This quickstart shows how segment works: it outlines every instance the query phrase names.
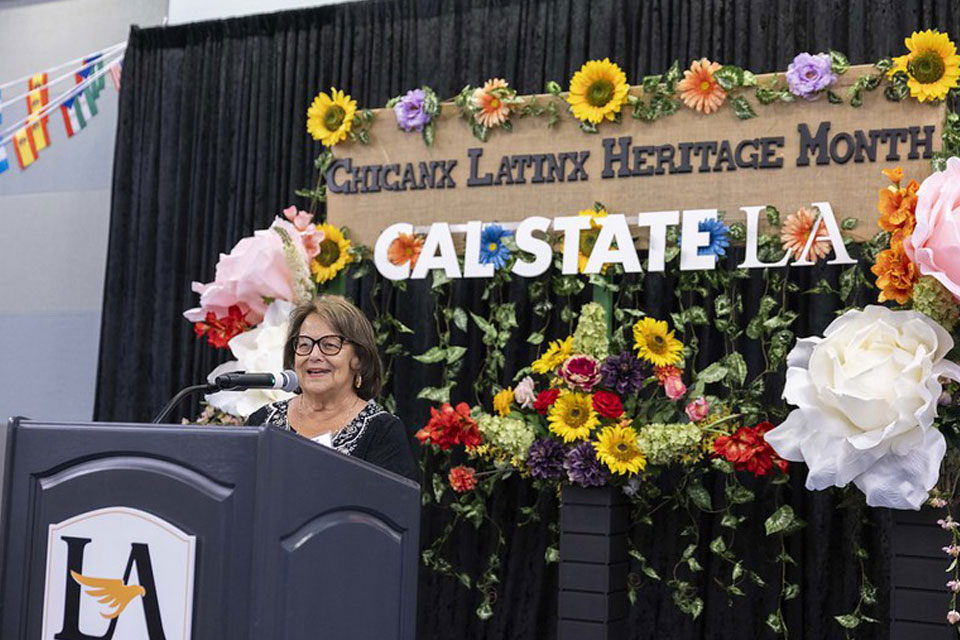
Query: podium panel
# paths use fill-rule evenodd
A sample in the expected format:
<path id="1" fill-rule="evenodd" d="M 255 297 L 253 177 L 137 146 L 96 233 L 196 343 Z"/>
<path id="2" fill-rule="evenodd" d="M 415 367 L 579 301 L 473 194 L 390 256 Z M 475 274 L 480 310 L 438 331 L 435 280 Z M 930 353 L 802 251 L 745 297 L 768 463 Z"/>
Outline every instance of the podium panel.
<path id="1" fill-rule="evenodd" d="M 15 419 L 6 427 L 0 548 L 3 564 L 0 579 L 0 637 L 6 639 L 81 640 L 280 639 L 414 639 L 420 497 L 415 483 L 286 432 L 266 427 L 191 427 L 158 425 L 56 424 Z"/>

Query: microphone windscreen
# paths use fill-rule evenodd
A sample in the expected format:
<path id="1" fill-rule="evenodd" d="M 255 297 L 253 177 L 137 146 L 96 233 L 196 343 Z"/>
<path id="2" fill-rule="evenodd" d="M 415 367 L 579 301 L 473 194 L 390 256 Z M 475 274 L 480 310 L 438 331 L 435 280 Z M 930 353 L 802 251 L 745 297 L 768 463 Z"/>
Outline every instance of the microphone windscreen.
<path id="1" fill-rule="evenodd" d="M 299 382 L 295 371 L 288 369 L 281 374 L 282 382 L 282 386 L 280 387 L 283 391 L 290 392 L 296 392 L 299 388 Z"/>

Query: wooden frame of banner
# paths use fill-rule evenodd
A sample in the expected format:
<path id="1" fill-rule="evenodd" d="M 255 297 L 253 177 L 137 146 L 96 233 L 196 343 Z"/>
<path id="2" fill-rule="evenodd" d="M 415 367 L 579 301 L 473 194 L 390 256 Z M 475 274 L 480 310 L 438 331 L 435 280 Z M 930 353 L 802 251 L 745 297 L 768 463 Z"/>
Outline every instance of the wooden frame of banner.
<path id="1" fill-rule="evenodd" d="M 345 142 L 333 149 L 336 159 L 350 162 L 350 167 L 398 165 L 385 183 L 383 170 L 361 170 L 355 186 L 366 185 L 371 193 L 335 193 L 352 177 L 341 161 L 328 189 L 328 222 L 348 228 L 352 240 L 372 247 L 383 228 L 400 221 L 423 227 L 439 220 L 455 224 L 472 220 L 509 222 L 535 215 L 551 217 L 574 214 L 601 201 L 609 212 L 629 214 L 690 209 L 720 209 L 729 223 L 743 219 L 742 205 L 772 205 L 785 215 L 816 201 L 829 201 L 838 219 L 857 218 L 860 224 L 846 234 L 861 242 L 877 232 L 876 194 L 891 183 L 879 171 L 902 165 L 906 180 L 921 180 L 931 173 L 929 154 L 940 149 L 946 105 L 921 103 L 909 97 L 899 103 L 885 99 L 882 88 L 864 94 L 863 107 L 829 103 L 824 95 L 818 100 L 758 105 L 751 89 L 741 90 L 759 116 L 740 121 L 727 103 L 715 114 L 705 116 L 683 106 L 678 113 L 649 123 L 631 117 L 631 107 L 624 105 L 621 123 L 600 123 L 598 135 L 583 133 L 561 99 L 550 95 L 536 96 L 542 105 L 555 99 L 562 113 L 558 126 L 548 129 L 546 117 L 515 118 L 512 132 L 492 130 L 486 143 L 475 138 L 452 102 L 443 103 L 433 147 L 426 147 L 420 134 L 399 129 L 391 109 L 379 109 L 370 131 L 370 145 Z M 566 179 L 533 183 L 536 162 L 548 174 L 545 161 L 514 161 L 527 167 L 521 184 L 514 166 L 511 184 L 467 187 L 471 174 L 470 148 L 483 150 L 476 160 L 475 178 L 496 177 L 503 157 L 552 153 Z M 671 172 L 671 163 L 661 162 L 662 175 L 657 175 L 658 147 L 671 145 L 674 149 L 673 169 L 683 168 L 681 144 L 718 142 L 718 150 L 706 161 L 689 147 L 689 173 Z M 405 165 L 412 162 L 417 179 L 406 186 L 421 182 L 420 162 L 442 188 L 414 188 L 392 191 L 379 185 L 401 183 Z M 725 139 L 732 153 L 743 140 L 740 157 L 748 163 L 754 150 L 770 164 L 782 159 L 782 167 L 737 166 L 737 162 L 715 162 Z M 628 175 L 619 177 L 623 164 L 614 161 L 609 169 L 617 175 L 604 179 L 606 138 L 614 153 L 621 151 L 620 138 L 631 137 Z M 844 99 L 857 78 L 877 70 L 868 65 L 851 68 L 832 89 Z M 807 125 L 810 140 L 815 138 L 825 122 L 829 127 L 815 153 L 801 153 L 801 125 Z M 581 163 L 589 179 L 568 179 L 585 151 L 590 155 Z M 644 159 L 640 172 L 652 171 L 653 175 L 636 175 L 635 154 Z M 442 179 L 442 162 L 456 186 Z M 770 83 L 775 74 L 758 76 L 759 83 Z M 579 154 L 577 160 L 557 155 L 565 153 Z M 654 151 L 635 152 L 638 147 L 654 147 Z M 801 154 L 810 164 L 797 166 Z M 638 86 L 631 93 L 643 95 Z"/>

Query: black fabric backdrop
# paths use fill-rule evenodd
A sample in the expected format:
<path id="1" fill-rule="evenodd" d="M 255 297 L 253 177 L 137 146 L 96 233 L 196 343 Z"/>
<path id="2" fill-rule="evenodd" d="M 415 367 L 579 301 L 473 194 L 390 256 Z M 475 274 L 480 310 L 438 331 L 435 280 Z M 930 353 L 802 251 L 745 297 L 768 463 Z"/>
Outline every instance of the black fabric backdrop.
<path id="1" fill-rule="evenodd" d="M 761 72 L 784 69 L 796 52 L 840 49 L 858 64 L 901 52 L 904 38 L 914 29 L 934 27 L 960 37 L 960 4 L 954 0 L 778 1 L 478 0 L 357 3 L 169 28 L 132 29 L 125 61 L 117 139 L 95 415 L 103 421 L 148 421 L 177 389 L 200 380 L 226 356 L 198 341 L 181 313 L 198 302 L 189 282 L 212 280 L 217 256 L 297 200 L 293 190 L 314 183 L 312 161 L 321 148 L 305 132 L 306 107 L 317 92 L 333 85 L 346 90 L 364 106 L 376 106 L 412 87 L 429 83 L 443 98 L 497 75 L 524 93 L 540 92 L 548 79 L 563 83 L 588 59 L 608 57 L 622 65 L 631 81 L 702 56 Z M 419 638 L 550 638 L 554 634 L 556 567 L 542 562 L 549 535 L 541 524 L 515 528 L 519 507 L 534 502 L 533 489 L 525 483 L 510 480 L 491 507 L 508 538 L 495 617 L 483 623 L 472 614 L 478 597 L 452 580 L 421 570 Z M 859 520 L 828 495 L 803 492 L 800 468 L 785 495 L 809 525 L 789 543 L 799 566 L 790 577 L 801 584 L 802 594 L 784 610 L 792 638 L 843 638 L 830 616 L 852 610 L 857 598 L 857 565 L 851 558 L 850 537 Z M 645 583 L 632 613 L 631 638 L 770 638 L 763 622 L 776 596 L 772 589 L 751 589 L 731 607 L 712 581 L 722 568 L 709 554 L 701 557 L 706 610 L 696 622 L 676 610 L 664 585 Z M 413 400 L 420 387 L 439 381 L 438 369 L 409 361 L 392 386 L 400 414 L 412 432 L 426 421 L 427 404 Z M 685 521 L 675 513 L 658 514 L 655 528 L 636 534 L 641 547 L 661 574 L 667 573 L 686 542 L 677 536 Z M 746 508 L 753 536 L 739 549 L 771 584 L 779 584 L 769 561 L 777 552 L 762 535 L 762 519 L 771 511 L 774 489 L 758 484 L 759 500 Z M 429 291 L 413 285 L 399 304 L 393 296 L 394 314 L 417 331 L 405 346 L 418 354 L 434 341 Z M 888 516 L 874 511 L 865 539 L 872 553 L 869 569 L 882 594 L 876 616 L 886 616 L 889 566 L 884 557 Z M 491 532 L 460 531 L 448 548 L 455 561 L 476 571 L 491 545 Z M 833 316 L 836 299 L 803 297 L 789 303 L 802 314 L 796 331 L 803 336 L 822 330 Z M 670 278 L 648 278 L 642 297 L 647 311 L 663 317 L 672 302 Z M 477 285 L 460 283 L 453 302 L 482 313 L 485 307 Z M 509 294 L 520 304 L 520 335 L 532 331 L 532 316 L 523 306 L 527 283 L 516 279 Z M 454 398 L 472 399 L 470 385 L 481 365 L 477 356 L 464 370 Z M 508 347 L 508 375 L 534 354 L 519 340 Z M 428 507 L 424 514 L 424 540 L 440 532 L 446 516 Z M 369 310 L 370 278 L 351 283 L 350 293 Z M 793 274 L 803 286 L 836 274 L 819 268 Z M 479 337 L 473 329 L 467 336 L 454 330 L 453 341 L 482 354 Z M 718 523 L 705 518 L 702 524 L 706 540 L 719 534 Z M 887 637 L 884 625 L 858 631 L 862 637 Z M 704 335 L 700 368 L 716 348 Z M 555 499 L 545 498 L 544 518 L 556 517 Z M 745 285 L 748 299 L 760 297 L 755 280 Z"/>

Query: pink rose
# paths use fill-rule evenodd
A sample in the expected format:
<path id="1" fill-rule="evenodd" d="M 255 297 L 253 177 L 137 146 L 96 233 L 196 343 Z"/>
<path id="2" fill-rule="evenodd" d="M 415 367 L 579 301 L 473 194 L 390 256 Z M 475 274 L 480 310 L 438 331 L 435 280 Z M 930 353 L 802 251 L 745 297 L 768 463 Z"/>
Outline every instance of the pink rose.
<path id="1" fill-rule="evenodd" d="M 268 305 L 268 300 L 278 299 L 296 302 L 294 277 L 284 252 L 284 245 L 281 236 L 275 229 L 283 229 L 291 239 L 297 255 L 303 262 L 304 273 L 309 274 L 309 261 L 302 243 L 297 241 L 300 235 L 292 224 L 277 217 L 270 229 L 256 231 L 253 236 L 241 239 L 228 254 L 222 254 L 216 266 L 215 281 L 206 284 L 194 282 L 192 286 L 193 291 L 200 294 L 200 306 L 186 311 L 183 317 L 192 322 L 204 321 L 210 311 L 218 318 L 226 317 L 231 306 L 237 305 L 249 323 L 256 325 L 262 321 Z"/>
<path id="2" fill-rule="evenodd" d="M 567 359 L 558 370 L 558 374 L 571 388 L 579 388 L 589 392 L 599 383 L 601 376 L 599 362 L 593 357 L 586 355 L 574 355 Z"/>
<path id="3" fill-rule="evenodd" d="M 707 400 L 702 396 L 688 404 L 685 410 L 687 415 L 692 422 L 697 422 L 706 418 L 709 412 L 709 405 Z"/>
<path id="4" fill-rule="evenodd" d="M 667 396 L 670 400 L 679 400 L 686 392 L 686 387 L 679 376 L 668 376 L 664 382 L 664 389 Z"/>
<path id="5" fill-rule="evenodd" d="M 312 223 L 313 215 L 305 211 L 298 211 L 296 207 L 292 206 L 283 210 L 283 214 L 289 221 L 293 223 L 296 229 L 301 232 L 305 232 Z"/>
<path id="6" fill-rule="evenodd" d="M 960 620 L 960 613 L 955 610 L 950 610 L 947 614 L 947 619 L 948 623 L 952 625 L 956 625 Z"/>
<path id="7" fill-rule="evenodd" d="M 912 234 L 904 240 L 904 249 L 907 255 L 917 266 L 921 274 L 934 277 L 960 301 L 960 158 L 950 157 L 944 171 L 936 172 L 924 180 L 917 193 L 916 226 Z"/>

